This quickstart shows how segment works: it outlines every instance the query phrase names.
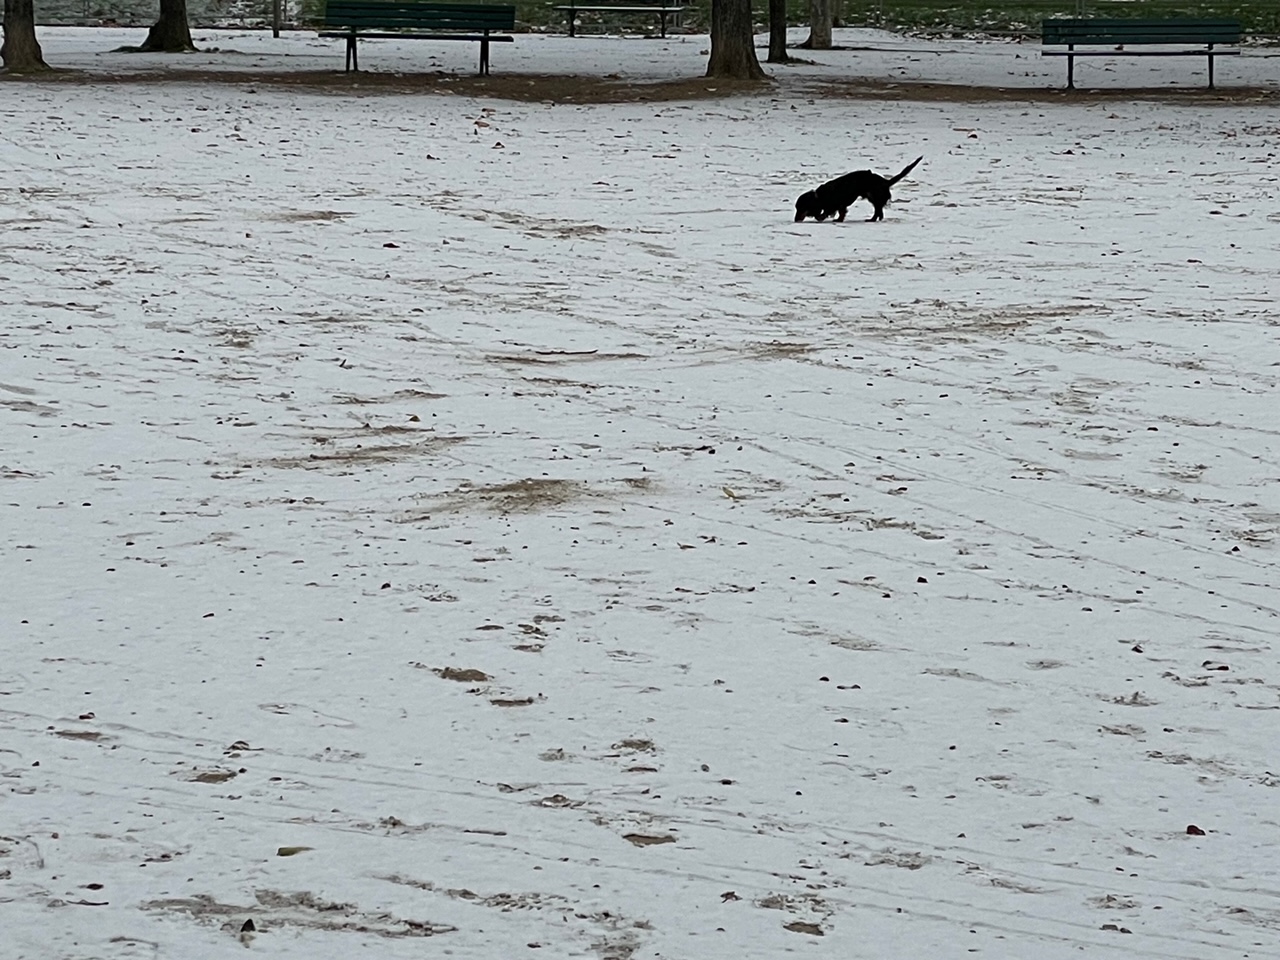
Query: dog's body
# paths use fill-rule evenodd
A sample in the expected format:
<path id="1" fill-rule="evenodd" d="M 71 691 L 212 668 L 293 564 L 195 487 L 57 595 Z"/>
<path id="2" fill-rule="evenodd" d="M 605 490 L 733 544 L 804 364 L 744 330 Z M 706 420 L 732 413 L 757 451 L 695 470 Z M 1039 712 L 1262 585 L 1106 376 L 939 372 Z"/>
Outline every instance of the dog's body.
<path id="1" fill-rule="evenodd" d="M 874 211 L 870 221 L 883 220 L 883 208 L 891 199 L 890 187 L 908 175 L 923 158 L 918 157 L 893 178 L 885 178 L 869 170 L 855 171 L 823 184 L 816 189 L 802 194 L 796 201 L 795 221 L 800 222 L 809 216 L 820 222 L 834 215 L 838 221 L 844 221 L 849 206 L 862 197 L 873 203 Z"/>

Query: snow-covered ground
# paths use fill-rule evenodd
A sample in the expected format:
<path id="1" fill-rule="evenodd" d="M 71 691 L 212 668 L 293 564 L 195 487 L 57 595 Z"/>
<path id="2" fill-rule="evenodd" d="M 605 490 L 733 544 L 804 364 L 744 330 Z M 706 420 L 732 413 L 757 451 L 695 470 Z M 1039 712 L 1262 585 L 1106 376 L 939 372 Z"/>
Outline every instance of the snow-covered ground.
<path id="1" fill-rule="evenodd" d="M 0 113 L 0 507 L 6 546 L 0 554 L 0 954 L 7 958 L 355 957 L 838 958 L 1280 958 L 1280 666 L 1277 662 L 1280 318 L 1274 299 L 1280 231 L 1280 128 L 1273 105 L 1141 101 L 956 103 L 818 98 L 787 89 L 720 100 L 580 106 L 254 85 L 6 83 Z M 797 193 L 857 166 L 891 172 L 923 153 L 881 224 L 791 222 Z M 658 42 L 583 40 L 574 67 L 656 77 Z M 65 67 L 95 33 L 45 31 L 46 56 Z M 465 45 L 406 45 L 414 57 L 472 62 Z M 524 37 L 495 54 L 495 71 L 540 48 Z M 993 44 L 971 60 L 1011 67 L 1013 45 Z M 679 70 L 699 71 L 698 41 L 678 40 Z"/>

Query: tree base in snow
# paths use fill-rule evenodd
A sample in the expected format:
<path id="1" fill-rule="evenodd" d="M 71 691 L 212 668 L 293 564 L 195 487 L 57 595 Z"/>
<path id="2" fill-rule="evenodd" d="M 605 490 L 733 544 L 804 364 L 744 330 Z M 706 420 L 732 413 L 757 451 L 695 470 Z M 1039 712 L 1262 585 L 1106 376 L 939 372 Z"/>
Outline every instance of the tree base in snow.
<path id="1" fill-rule="evenodd" d="M 33 0 L 4 0 L 3 17 L 3 41 L 0 45 L 0 61 L 3 65 L 3 72 L 9 74 L 42 73 L 51 69 L 43 59 L 41 48 L 36 38 Z"/>
<path id="2" fill-rule="evenodd" d="M 147 37 L 137 52 L 152 52 L 175 53 L 196 52 L 190 31 L 185 0 L 161 0 L 159 18 L 149 31 Z"/>

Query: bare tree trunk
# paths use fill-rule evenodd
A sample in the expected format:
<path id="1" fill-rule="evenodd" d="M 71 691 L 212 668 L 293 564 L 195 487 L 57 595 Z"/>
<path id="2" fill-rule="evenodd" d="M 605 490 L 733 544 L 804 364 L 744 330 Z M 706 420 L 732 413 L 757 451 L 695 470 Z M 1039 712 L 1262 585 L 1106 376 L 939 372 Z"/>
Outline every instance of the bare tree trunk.
<path id="1" fill-rule="evenodd" d="M 787 53 L 787 0 L 769 0 L 769 17 L 770 33 L 769 50 L 767 59 L 768 63 L 786 63 L 790 59 Z"/>
<path id="2" fill-rule="evenodd" d="M 832 48 L 832 26 L 834 18 L 834 0 L 810 0 L 810 36 L 801 46 L 808 49 L 824 49 L 828 50 Z"/>
<path id="3" fill-rule="evenodd" d="M 41 48 L 36 38 L 33 0 L 4 0 L 3 23 L 4 39 L 0 47 L 0 57 L 7 72 L 20 73 L 46 71 L 50 69 L 43 59 Z"/>
<path id="4" fill-rule="evenodd" d="M 137 48 L 139 52 L 191 52 L 195 50 L 189 27 L 186 0 L 160 0 L 160 13 L 157 22 L 151 27 L 147 37 L 141 47 Z"/>
<path id="5" fill-rule="evenodd" d="M 706 76 L 727 79 L 762 80 L 766 77 L 755 52 L 751 0 L 712 0 L 711 13 L 711 50 Z"/>

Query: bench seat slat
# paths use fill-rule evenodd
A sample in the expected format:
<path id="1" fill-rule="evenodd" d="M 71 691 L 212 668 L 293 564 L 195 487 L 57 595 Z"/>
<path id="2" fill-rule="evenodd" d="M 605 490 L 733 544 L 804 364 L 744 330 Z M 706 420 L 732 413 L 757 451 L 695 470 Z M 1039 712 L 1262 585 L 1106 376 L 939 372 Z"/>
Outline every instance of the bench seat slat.
<path id="1" fill-rule="evenodd" d="M 468 34 L 452 32 L 448 33 L 415 33 L 399 31 L 393 32 L 359 31 L 354 35 L 359 39 L 429 39 L 446 40 L 504 42 L 514 42 L 514 36 L 502 34 Z M 351 36 L 351 31 L 320 32 L 319 37 L 341 39 Z"/>
<path id="2" fill-rule="evenodd" d="M 590 5 L 566 4 L 553 6 L 553 9 L 567 11 L 575 10 L 589 12 L 660 12 L 675 13 L 686 12 L 688 8 L 684 6 L 665 6 L 660 4 L 640 6 L 608 5 Z"/>
<path id="3" fill-rule="evenodd" d="M 1238 49 L 1216 50 L 1210 51 L 1202 48 L 1193 50 L 1125 50 L 1121 51 L 1111 50 L 1042 50 L 1042 56 L 1061 56 L 1065 57 L 1098 56 L 1125 57 L 1134 56 L 1183 56 L 1216 57 L 1238 55 L 1242 52 Z"/>
<path id="4" fill-rule="evenodd" d="M 552 10 L 578 10 L 585 13 L 685 13 L 690 9 L 685 6 L 618 6 L 614 5 L 604 6 L 583 6 L 579 4 L 557 4 Z"/>
<path id="5" fill-rule="evenodd" d="M 380 29 L 399 29 L 432 28 L 439 30 L 455 29 L 460 30 L 494 30 L 511 29 L 501 22 L 454 18 L 414 18 L 363 18 L 359 19 L 342 18 L 325 22 L 325 28 Z"/>
<path id="6" fill-rule="evenodd" d="M 378 14 L 421 11 L 432 12 L 449 12 L 476 15 L 506 12 L 512 9 L 509 5 L 420 2 L 416 0 L 329 0 L 326 6 L 326 16 L 332 16 L 336 13 L 359 12 Z"/>
<path id="7" fill-rule="evenodd" d="M 394 13 L 381 15 L 371 15 L 327 16 L 324 22 L 326 27 L 341 26 L 397 27 L 402 26 L 447 24 L 458 23 L 464 29 L 488 28 L 493 29 L 510 29 L 514 27 L 514 19 L 510 17 L 495 16 L 479 17 L 457 14 L 443 14 L 431 15 Z"/>

